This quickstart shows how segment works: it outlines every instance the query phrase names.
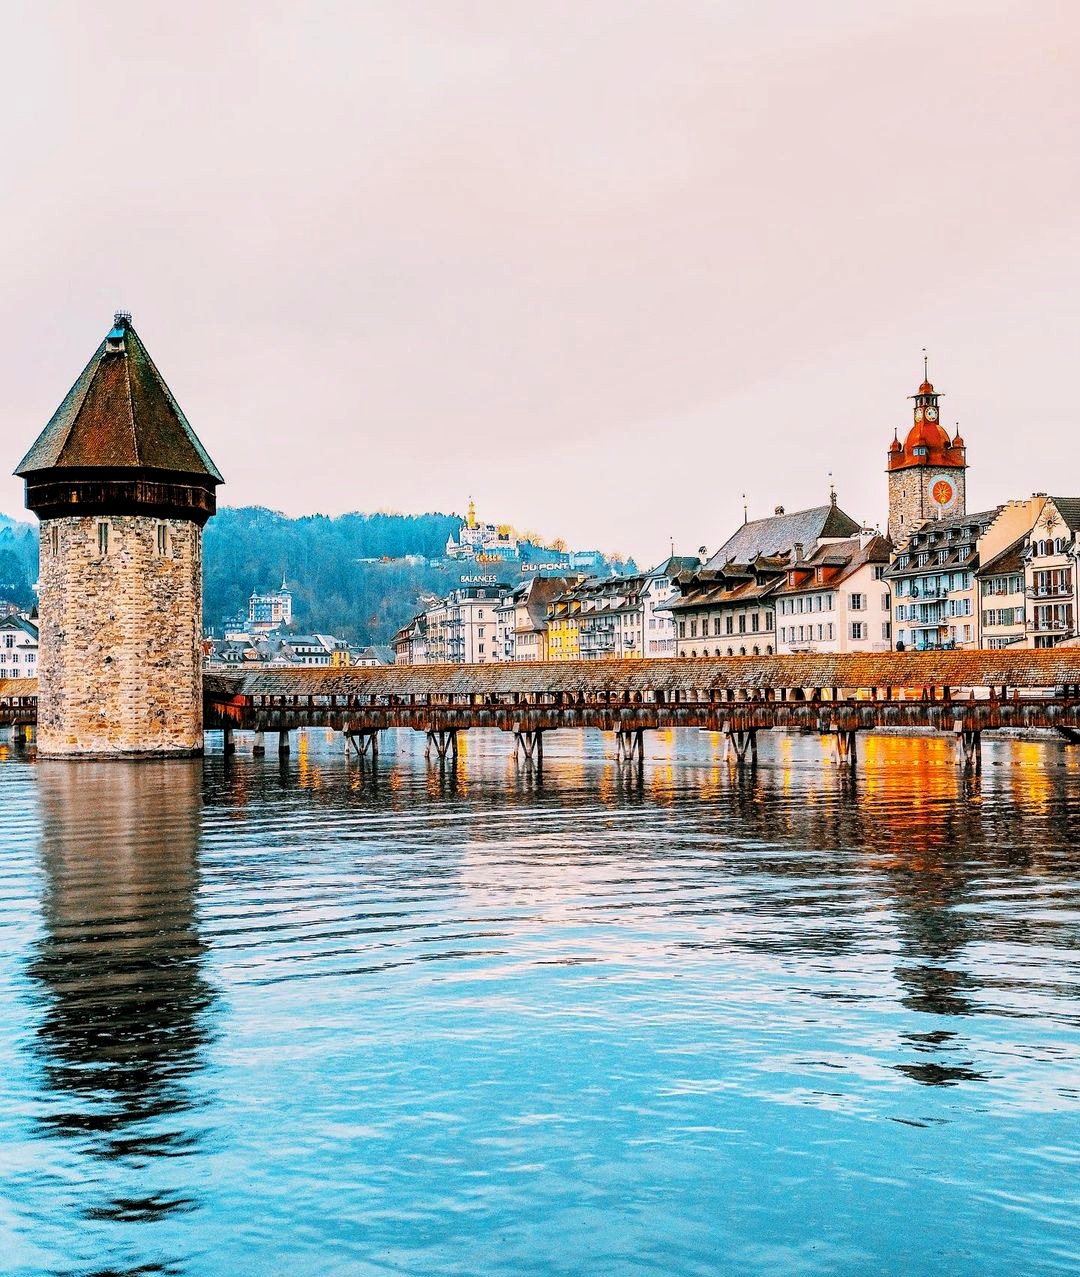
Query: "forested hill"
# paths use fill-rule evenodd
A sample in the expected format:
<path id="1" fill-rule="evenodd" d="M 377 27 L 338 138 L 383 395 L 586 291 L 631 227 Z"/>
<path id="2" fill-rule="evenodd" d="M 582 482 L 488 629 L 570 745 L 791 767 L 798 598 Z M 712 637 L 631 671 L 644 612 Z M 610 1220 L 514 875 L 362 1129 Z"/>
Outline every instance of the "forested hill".
<path id="1" fill-rule="evenodd" d="M 460 530 L 461 518 L 455 515 L 348 514 L 332 518 L 320 515 L 293 518 L 260 507 L 224 508 L 205 527 L 204 620 L 219 635 L 224 619 L 246 615 L 249 595 L 278 587 L 284 575 L 294 596 L 294 629 L 334 634 L 361 644 L 389 642 L 394 633 L 433 598 L 442 597 L 459 584 L 463 573 L 480 571 L 510 582 L 520 579 L 519 567 L 485 564 L 480 569 L 465 562 L 424 562 L 416 560 L 443 560 L 447 538 Z M 633 570 L 633 565 L 612 559 L 609 571 Z"/>
<path id="2" fill-rule="evenodd" d="M 31 608 L 36 601 L 32 586 L 37 582 L 38 562 L 38 538 L 36 525 L 16 522 L 0 514 L 0 601 L 12 602 L 25 609 Z"/>
<path id="3" fill-rule="evenodd" d="M 223 508 L 205 527 L 204 621 L 218 632 L 225 617 L 246 615 L 249 594 L 277 588 L 284 575 L 294 596 L 294 628 L 330 633 L 362 643 L 384 642 L 419 609 L 418 599 L 425 594 L 441 594 L 457 582 L 461 567 L 443 568 L 409 560 L 443 557 L 448 536 L 460 527 L 460 517 L 437 514 L 412 515 L 351 513 L 332 518 L 320 515 L 291 518 L 260 507 Z"/>
<path id="4" fill-rule="evenodd" d="M 431 563 L 426 560 L 442 560 L 448 536 L 460 529 L 461 517 L 453 515 L 348 514 L 332 518 L 320 515 L 291 518 L 262 507 L 223 508 L 207 525 L 204 534 L 204 621 L 219 635 L 225 619 L 247 615 L 249 594 L 277 588 L 284 574 L 294 595 L 294 629 L 334 634 L 361 644 L 388 642 L 392 635 L 433 597 L 441 597 L 457 586 L 462 574 L 479 570 L 510 582 L 519 579 L 517 567 L 486 564 L 480 570 L 464 562 Z M 0 601 L 10 600 L 27 609 L 33 606 L 38 567 L 38 527 L 0 517 Z M 609 570 L 622 572 L 628 565 L 614 559 Z"/>

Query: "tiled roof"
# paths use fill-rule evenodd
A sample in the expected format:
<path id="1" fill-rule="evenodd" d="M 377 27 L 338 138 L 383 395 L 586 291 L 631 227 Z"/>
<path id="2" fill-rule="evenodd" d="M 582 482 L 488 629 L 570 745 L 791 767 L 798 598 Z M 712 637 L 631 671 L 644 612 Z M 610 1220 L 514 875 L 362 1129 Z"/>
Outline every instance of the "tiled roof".
<path id="1" fill-rule="evenodd" d="M 738 606 L 763 600 L 774 594 L 784 579 L 782 575 L 778 575 L 763 581 L 751 579 L 732 585 L 725 584 L 693 592 L 682 598 L 677 599 L 670 604 L 670 611 L 688 611 L 711 607 Z"/>
<path id="2" fill-rule="evenodd" d="M 839 568 L 838 572 L 822 583 L 812 578 L 799 584 L 782 586 L 780 593 L 789 594 L 818 591 L 835 586 L 843 582 L 868 563 L 888 565 L 892 548 L 891 542 L 885 536 L 875 535 L 862 547 L 858 537 L 822 546 L 800 563 L 800 568 L 812 571 L 820 566 Z"/>
<path id="3" fill-rule="evenodd" d="M 222 477 L 207 454 L 129 321 L 121 315 L 15 472 L 21 477 L 56 469 L 156 470 L 199 476 L 220 484 Z"/>
<path id="4" fill-rule="evenodd" d="M 38 626 L 33 622 L 17 614 L 13 614 L 0 620 L 0 629 L 18 630 L 37 642 L 39 635 Z"/>
<path id="5" fill-rule="evenodd" d="M 658 565 L 650 572 L 645 575 L 649 577 L 673 577 L 685 572 L 692 572 L 701 565 L 698 556 L 681 556 L 673 555 Z"/>
<path id="6" fill-rule="evenodd" d="M 391 695 L 547 693 L 586 691 L 625 693 L 680 690 L 697 696 L 701 689 L 762 688 L 993 687 L 1039 687 L 1076 683 L 1080 675 L 1080 654 L 1060 647 L 1043 651 L 948 651 L 929 653 L 863 653 L 693 659 L 631 659 L 592 661 L 496 663 L 475 666 L 443 665 L 308 669 L 293 672 L 253 671 L 238 675 L 207 675 L 203 684 L 210 694 L 281 695 Z"/>
<path id="7" fill-rule="evenodd" d="M 902 550 L 915 536 L 931 536 L 938 533 L 971 527 L 976 530 L 980 527 L 989 527 L 1005 507 L 1000 505 L 986 511 L 969 514 L 959 514 L 946 517 L 926 520 L 912 529 L 908 539 L 897 548 Z"/>
<path id="8" fill-rule="evenodd" d="M 1080 498 L 1072 498 L 1052 497 L 1051 500 L 1068 527 L 1074 532 L 1080 531 Z"/>
<path id="9" fill-rule="evenodd" d="M 842 511 L 834 502 L 826 505 L 796 512 L 781 514 L 745 523 L 716 553 L 706 565 L 715 569 L 733 560 L 742 563 L 750 562 L 760 555 L 770 556 L 785 553 L 801 543 L 807 551 L 820 537 L 848 537 L 860 530 L 860 524 Z"/>

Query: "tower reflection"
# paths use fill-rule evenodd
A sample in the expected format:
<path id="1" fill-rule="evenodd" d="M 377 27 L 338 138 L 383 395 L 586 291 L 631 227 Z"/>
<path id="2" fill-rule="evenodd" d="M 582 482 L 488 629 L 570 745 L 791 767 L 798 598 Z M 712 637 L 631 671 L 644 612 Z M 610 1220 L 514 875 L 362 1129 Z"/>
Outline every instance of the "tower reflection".
<path id="1" fill-rule="evenodd" d="M 107 1230 L 86 1245 L 118 1262 L 107 1235 L 109 1226 L 160 1221 L 195 1207 L 195 1196 L 185 1184 L 182 1155 L 196 1151 L 200 1139 L 192 1077 L 201 1068 L 213 995 L 201 972 L 204 949 L 196 922 L 202 763 L 43 762 L 40 766 L 44 929 L 28 971 L 41 997 L 36 1049 L 41 1072 L 41 1126 L 75 1153 L 82 1218 Z M 114 1262 L 108 1271 L 166 1271 L 141 1252 L 136 1263 Z M 123 1250 L 133 1241 L 130 1229 L 112 1239 Z M 149 1229 L 138 1238 L 150 1243 Z"/>

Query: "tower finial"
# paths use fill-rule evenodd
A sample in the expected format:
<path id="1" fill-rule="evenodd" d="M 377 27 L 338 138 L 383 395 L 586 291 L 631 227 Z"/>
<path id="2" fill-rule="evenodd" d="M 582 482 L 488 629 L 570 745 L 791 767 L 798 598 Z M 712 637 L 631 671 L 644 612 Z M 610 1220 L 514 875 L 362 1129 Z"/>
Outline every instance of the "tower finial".
<path id="1" fill-rule="evenodd" d="M 748 523 L 748 509 L 747 498 L 745 492 L 742 495 L 744 510 L 744 524 Z"/>
<path id="2" fill-rule="evenodd" d="M 924 367 L 924 383 L 928 381 L 928 359 L 927 348 L 923 346 L 922 350 Z"/>
<path id="3" fill-rule="evenodd" d="M 828 471 L 830 504 L 834 507 L 837 502 L 835 486 L 833 479 L 833 473 Z"/>

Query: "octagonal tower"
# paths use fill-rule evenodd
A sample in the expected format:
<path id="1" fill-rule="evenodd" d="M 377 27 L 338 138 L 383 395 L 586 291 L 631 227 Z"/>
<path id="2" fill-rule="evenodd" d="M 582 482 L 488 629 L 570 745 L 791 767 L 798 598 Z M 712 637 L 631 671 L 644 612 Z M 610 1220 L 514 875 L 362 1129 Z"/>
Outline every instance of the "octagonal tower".
<path id="1" fill-rule="evenodd" d="M 15 473 L 26 482 L 26 505 L 40 518 L 38 751 L 46 757 L 188 756 L 202 752 L 202 528 L 216 509 L 216 487 L 222 480 L 125 314 L 121 314 Z"/>

